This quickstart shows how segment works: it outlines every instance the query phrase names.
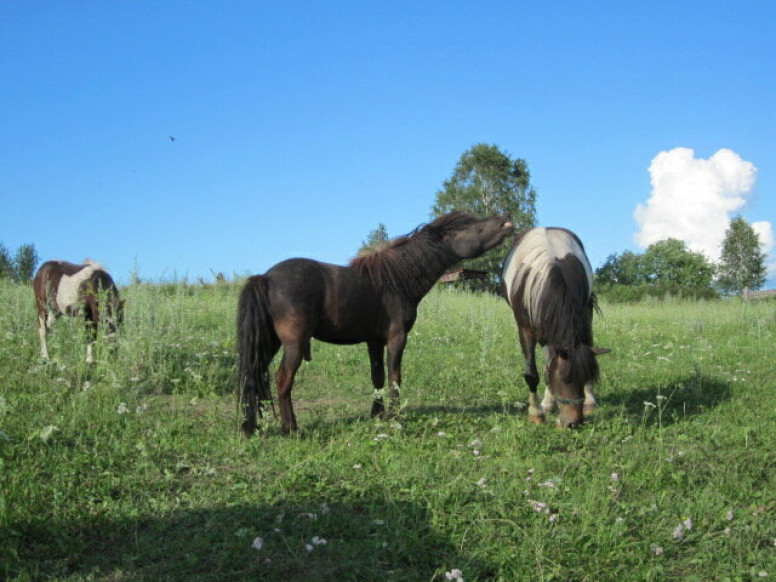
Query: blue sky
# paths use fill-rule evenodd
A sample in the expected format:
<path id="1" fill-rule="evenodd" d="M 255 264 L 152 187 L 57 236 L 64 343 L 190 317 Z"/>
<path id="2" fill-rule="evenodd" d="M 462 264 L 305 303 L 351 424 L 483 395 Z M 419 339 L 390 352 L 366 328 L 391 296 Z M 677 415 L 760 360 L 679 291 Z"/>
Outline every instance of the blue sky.
<path id="1" fill-rule="evenodd" d="M 211 278 L 211 270 L 231 275 L 263 272 L 285 257 L 304 256 L 335 263 L 346 263 L 379 222 L 395 237 L 429 220 L 435 195 L 466 149 L 486 142 L 528 162 L 536 192 L 539 224 L 569 227 L 580 235 L 596 268 L 613 252 L 641 251 L 635 237 L 642 227 L 633 215 L 654 196 L 650 168 L 660 152 L 681 152 L 707 171 L 716 152 L 729 149 L 750 172 L 735 212 L 768 228 L 776 219 L 776 43 L 776 2 L 402 2 L 11 2 L 0 3 L 0 198 L 0 241 L 13 252 L 21 243 L 34 243 L 42 259 L 99 260 L 123 283 L 135 269 L 144 279 Z M 704 219 L 697 207 L 715 203 L 713 197 L 691 203 L 662 203 L 682 215 L 661 224 L 665 231 Z"/>

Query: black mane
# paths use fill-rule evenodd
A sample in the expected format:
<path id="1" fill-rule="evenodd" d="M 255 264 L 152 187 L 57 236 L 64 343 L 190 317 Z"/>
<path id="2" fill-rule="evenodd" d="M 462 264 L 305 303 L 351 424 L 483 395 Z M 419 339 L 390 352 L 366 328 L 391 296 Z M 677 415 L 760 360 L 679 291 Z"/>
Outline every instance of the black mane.
<path id="1" fill-rule="evenodd" d="M 420 226 L 410 233 L 392 240 L 383 248 L 372 253 L 354 258 L 349 265 L 359 275 L 368 277 L 376 288 L 390 290 L 411 297 L 422 297 L 448 268 L 457 262 L 459 258 L 444 241 L 445 234 L 462 229 L 477 221 L 476 217 L 460 212 L 454 212 L 445 215 L 427 224 Z"/>

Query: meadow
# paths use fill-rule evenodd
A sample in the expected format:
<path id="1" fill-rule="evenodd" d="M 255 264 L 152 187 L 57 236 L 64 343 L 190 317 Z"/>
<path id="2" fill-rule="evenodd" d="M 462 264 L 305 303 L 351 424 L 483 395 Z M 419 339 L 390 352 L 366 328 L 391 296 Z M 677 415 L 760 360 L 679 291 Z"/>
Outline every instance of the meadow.
<path id="1" fill-rule="evenodd" d="M 189 580 L 333 581 L 562 580 L 755 580 L 776 578 L 776 385 L 773 349 L 776 344 L 776 302 L 707 301 L 648 301 L 633 305 L 603 304 L 595 323 L 596 343 L 614 351 L 600 359 L 599 407 L 593 419 L 578 430 L 558 430 L 552 421 L 538 427 L 526 421 L 527 392 L 514 322 L 502 298 L 436 289 L 424 300 L 404 358 L 401 418 L 386 422 L 369 419 L 372 392 L 366 347 L 313 344 L 311 362 L 303 364 L 293 394 L 301 432 L 293 437 L 279 435 L 279 420 L 268 414 L 262 437 L 242 438 L 235 396 L 235 312 L 239 286 L 139 285 L 121 289 L 129 305 L 116 354 L 97 344 L 95 365 L 85 365 L 82 325 L 72 318 L 59 319 L 49 340 L 52 362 L 41 362 L 31 287 L 0 281 L 0 576 L 6 580 L 126 581 Z"/>

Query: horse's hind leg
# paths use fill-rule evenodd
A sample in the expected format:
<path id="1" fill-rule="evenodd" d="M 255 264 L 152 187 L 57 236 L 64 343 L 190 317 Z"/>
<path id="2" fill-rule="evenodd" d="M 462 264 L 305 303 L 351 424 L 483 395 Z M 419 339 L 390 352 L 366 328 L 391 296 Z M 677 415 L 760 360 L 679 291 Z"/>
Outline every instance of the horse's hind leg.
<path id="1" fill-rule="evenodd" d="M 293 385 L 295 375 L 305 355 L 309 353 L 308 341 L 303 344 L 296 343 L 284 345 L 283 354 L 281 361 L 276 374 L 276 382 L 281 419 L 281 430 L 283 434 L 287 434 L 298 429 L 291 398 L 291 392 Z"/>
<path id="2" fill-rule="evenodd" d="M 369 342 L 368 346 L 371 370 L 371 377 L 374 389 L 374 398 L 371 411 L 371 417 L 383 417 L 385 413 L 385 408 L 383 398 L 383 390 L 385 383 L 384 346 L 383 342 Z"/>

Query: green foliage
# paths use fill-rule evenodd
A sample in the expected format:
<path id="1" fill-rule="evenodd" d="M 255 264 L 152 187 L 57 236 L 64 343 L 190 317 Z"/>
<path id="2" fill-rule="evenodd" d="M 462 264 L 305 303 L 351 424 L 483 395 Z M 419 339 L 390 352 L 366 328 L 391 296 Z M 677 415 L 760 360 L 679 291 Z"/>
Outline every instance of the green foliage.
<path id="1" fill-rule="evenodd" d="M 0 243 L 0 279 L 10 279 L 14 277 L 14 268 L 12 259 L 9 251 L 4 244 Z"/>
<path id="2" fill-rule="evenodd" d="M 603 315 L 595 319 L 597 344 L 614 350 L 601 358 L 600 407 L 590 422 L 576 432 L 528 424 L 525 411 L 526 390 L 514 321 L 505 302 L 492 296 L 454 292 L 433 292 L 423 301 L 405 353 L 402 419 L 386 422 L 370 420 L 371 389 L 366 348 L 313 343 L 313 361 L 303 364 L 293 393 L 302 433 L 281 438 L 276 417 L 268 413 L 265 437 L 242 439 L 235 396 L 235 311 L 239 286 L 138 285 L 120 289 L 128 304 L 118 352 L 113 356 L 98 343 L 94 367 L 83 363 L 82 325 L 73 318 L 60 318 L 52 332 L 50 364 L 39 361 L 31 286 L 0 280 L 0 359 L 3 363 L 0 408 L 0 578 L 10 581 L 55 580 L 66 582 L 150 580 L 443 581 L 457 568 L 465 580 L 753 580 L 776 573 L 773 492 L 776 488 L 776 414 L 771 347 L 776 339 L 773 305 L 732 300 L 706 302 L 650 301 L 635 305 L 601 304 Z"/>
<path id="3" fill-rule="evenodd" d="M 714 289 L 707 287 L 697 288 L 675 285 L 653 284 L 626 285 L 614 283 L 598 285 L 595 290 L 597 296 L 613 303 L 636 303 L 647 300 L 685 299 L 690 300 L 714 300 L 719 298 L 718 294 Z"/>
<path id="4" fill-rule="evenodd" d="M 633 286 L 641 284 L 645 282 L 645 277 L 642 271 L 640 256 L 630 251 L 625 251 L 621 255 L 613 254 L 609 255 L 605 262 L 595 273 L 596 284 L 601 285 L 614 285 Z"/>
<path id="5" fill-rule="evenodd" d="M 535 226 L 536 221 L 535 213 L 536 193 L 530 182 L 530 173 L 526 161 L 518 158 L 512 159 L 495 145 L 478 144 L 463 153 L 450 178 L 444 182 L 441 190 L 437 192 L 432 214 L 435 218 L 455 210 L 482 216 L 509 213 L 517 231 Z M 499 280 L 503 258 L 512 241 L 508 238 L 504 243 L 480 257 L 462 262 L 464 268 L 486 271 L 491 275 L 491 284 Z"/>
<path id="6" fill-rule="evenodd" d="M 689 294 L 696 295 L 699 290 L 711 290 L 714 271 L 714 267 L 702 253 L 688 251 L 684 242 L 676 239 L 667 239 L 650 245 L 641 256 L 626 250 L 620 255 L 614 254 L 609 256 L 605 262 L 595 273 L 595 280 L 598 290 L 615 288 L 623 286 L 644 287 L 654 287 L 651 291 L 647 289 L 647 294 L 660 296 L 668 293 L 673 295 L 672 289 L 683 289 L 685 296 Z M 642 291 L 634 291 L 633 296 L 640 296 Z"/>
<path id="7" fill-rule="evenodd" d="M 756 291 L 764 285 L 766 277 L 765 253 L 762 252 L 758 235 L 743 217 L 739 216 L 732 219 L 722 244 L 722 248 L 718 272 L 717 285 L 723 293 L 741 293 L 745 287 Z"/>
<path id="8" fill-rule="evenodd" d="M 710 288 L 714 272 L 714 268 L 702 253 L 688 251 L 684 242 L 676 239 L 668 239 L 654 243 L 647 248 L 641 259 L 645 275 L 649 282 L 695 288 Z"/>
<path id="9" fill-rule="evenodd" d="M 24 282 L 30 281 L 33 279 L 39 259 L 37 252 L 33 244 L 22 244 L 17 250 L 14 262 L 15 277 L 17 281 Z"/>
<path id="10" fill-rule="evenodd" d="M 370 232 L 367 238 L 363 243 L 359 251 L 359 255 L 366 254 L 379 250 L 389 241 L 388 233 L 385 224 L 379 223 L 377 228 Z"/>

